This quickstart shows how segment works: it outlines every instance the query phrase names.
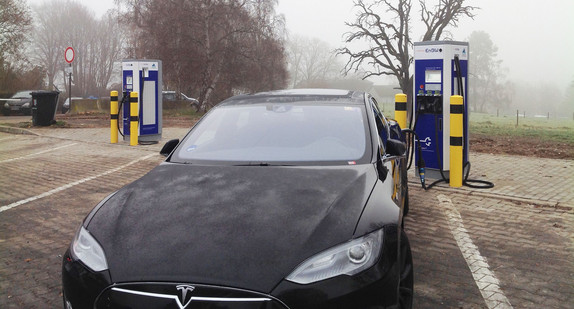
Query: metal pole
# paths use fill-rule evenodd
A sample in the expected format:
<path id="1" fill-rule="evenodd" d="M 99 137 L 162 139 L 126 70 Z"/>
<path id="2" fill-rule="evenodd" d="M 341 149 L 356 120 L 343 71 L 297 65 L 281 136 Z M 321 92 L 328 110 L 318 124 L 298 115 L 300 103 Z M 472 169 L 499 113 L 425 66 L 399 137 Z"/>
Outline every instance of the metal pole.
<path id="1" fill-rule="evenodd" d="M 71 92 L 72 85 L 71 87 L 72 81 L 71 83 L 72 71 L 72 66 L 70 62 L 69 67 L 70 68 L 69 75 L 69 90 L 68 92 L 69 96 L 68 101 L 69 105 L 69 109 L 71 109 L 72 105 Z"/>

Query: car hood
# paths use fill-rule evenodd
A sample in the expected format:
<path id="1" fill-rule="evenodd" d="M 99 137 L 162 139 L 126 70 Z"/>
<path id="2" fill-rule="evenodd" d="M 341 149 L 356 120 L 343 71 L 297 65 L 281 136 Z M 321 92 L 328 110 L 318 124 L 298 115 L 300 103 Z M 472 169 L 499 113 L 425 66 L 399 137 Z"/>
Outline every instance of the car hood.
<path id="1" fill-rule="evenodd" d="M 376 179 L 376 172 L 372 165 L 333 167 L 277 167 L 200 166 L 164 163 L 140 179 L 118 191 L 87 219 L 87 228 L 101 244 L 105 252 L 113 282 L 161 281 L 215 284 L 268 292 L 304 260 L 321 251 L 352 238 L 356 226 Z"/>

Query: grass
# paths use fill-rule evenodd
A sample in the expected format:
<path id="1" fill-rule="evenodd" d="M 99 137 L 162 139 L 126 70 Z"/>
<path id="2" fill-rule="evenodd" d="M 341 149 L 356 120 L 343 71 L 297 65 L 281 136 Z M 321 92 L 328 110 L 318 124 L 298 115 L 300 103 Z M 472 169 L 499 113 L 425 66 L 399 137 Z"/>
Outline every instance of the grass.
<path id="1" fill-rule="evenodd" d="M 50 126 L 54 127 L 63 128 L 68 127 L 68 125 L 66 121 L 57 121 Z"/>
<path id="2" fill-rule="evenodd" d="M 525 118 L 520 114 L 518 121 L 518 127 L 516 116 L 500 116 L 477 113 L 471 113 L 469 127 L 470 133 L 485 135 L 504 137 L 516 137 L 537 139 L 574 145 L 574 120 L 566 118 L 556 119 L 551 117 L 550 119 L 543 117 L 538 118 L 534 117 L 529 117 Z M 379 107 L 384 108 L 385 117 L 394 118 L 394 106 L 389 104 Z"/>
<path id="3" fill-rule="evenodd" d="M 531 138 L 535 138 L 557 142 L 574 144 L 574 120 L 570 119 L 536 118 L 523 118 L 521 115 L 518 119 L 518 126 L 516 117 L 508 116 L 502 116 L 498 117 L 494 115 L 471 113 L 470 118 L 469 129 L 471 133 L 475 133 L 489 135 Z"/>

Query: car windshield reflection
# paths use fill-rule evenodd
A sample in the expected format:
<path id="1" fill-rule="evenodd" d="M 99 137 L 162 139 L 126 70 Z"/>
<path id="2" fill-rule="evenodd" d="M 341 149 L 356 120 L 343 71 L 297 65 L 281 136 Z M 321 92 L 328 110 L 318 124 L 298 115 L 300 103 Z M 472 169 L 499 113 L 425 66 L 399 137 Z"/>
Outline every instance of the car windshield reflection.
<path id="1" fill-rule="evenodd" d="M 214 109 L 196 126 L 179 147 L 171 161 L 186 163 L 197 161 L 251 162 L 256 165 L 274 165 L 273 162 L 329 162 L 338 161 L 344 164 L 351 164 L 365 157 L 367 140 L 365 114 L 363 107 L 356 105 L 317 103 L 300 103 L 262 104 L 221 106 Z"/>

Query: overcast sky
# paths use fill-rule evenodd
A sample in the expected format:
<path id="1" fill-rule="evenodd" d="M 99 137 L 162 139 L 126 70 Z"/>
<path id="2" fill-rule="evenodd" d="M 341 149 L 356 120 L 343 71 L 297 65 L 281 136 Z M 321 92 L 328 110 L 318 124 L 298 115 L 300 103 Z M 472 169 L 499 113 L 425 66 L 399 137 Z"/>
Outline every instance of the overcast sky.
<path id="1" fill-rule="evenodd" d="M 547 82 L 556 83 L 562 91 L 574 78 L 574 0 L 469 0 L 467 4 L 480 7 L 474 19 L 467 18 L 462 20 L 458 28 L 451 28 L 454 40 L 466 41 L 472 31 L 481 30 L 490 34 L 492 40 L 499 48 L 498 58 L 503 61 L 502 66 L 508 69 L 508 77 L 517 81 Z M 342 44 L 342 35 L 350 29 L 344 25 L 344 21 L 352 21 L 355 15 L 352 0 L 280 0 L 278 11 L 286 16 L 288 29 L 291 33 L 317 37 L 322 39 L 339 48 Z M 412 22 L 416 26 L 418 14 L 418 1 L 413 1 Z M 415 26 L 412 37 L 415 42 L 421 37 L 423 29 Z M 426 1 L 431 4 L 437 1 Z"/>
<path id="2" fill-rule="evenodd" d="M 481 30 L 489 33 L 495 45 L 499 46 L 499 59 L 503 61 L 502 66 L 508 69 L 508 77 L 514 80 L 537 83 L 542 82 L 555 83 L 562 91 L 574 78 L 574 0 L 467 0 L 468 5 L 480 7 L 474 20 L 467 18 L 463 19 L 458 28 L 451 29 L 454 40 L 466 41 L 472 31 Z M 342 35 L 349 30 L 343 23 L 354 19 L 353 0 L 279 0 L 278 12 L 286 17 L 288 31 L 293 34 L 319 38 L 331 44 L 333 48 L 342 47 Z M 114 0 L 79 0 L 100 16 L 113 6 Z M 420 38 L 422 29 L 417 31 L 418 1 L 413 0 L 412 22 L 415 26 L 413 35 L 414 41 Z M 31 3 L 40 3 L 49 0 L 27 0 Z M 426 1 L 430 4 L 438 1 Z"/>

